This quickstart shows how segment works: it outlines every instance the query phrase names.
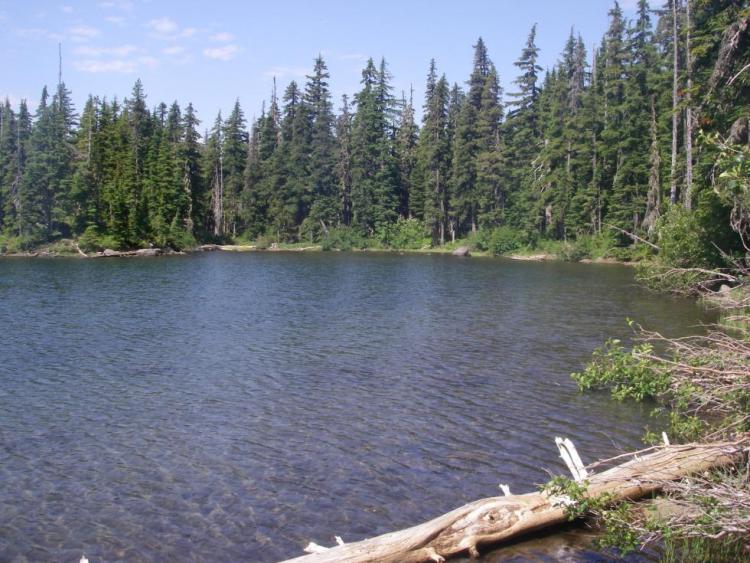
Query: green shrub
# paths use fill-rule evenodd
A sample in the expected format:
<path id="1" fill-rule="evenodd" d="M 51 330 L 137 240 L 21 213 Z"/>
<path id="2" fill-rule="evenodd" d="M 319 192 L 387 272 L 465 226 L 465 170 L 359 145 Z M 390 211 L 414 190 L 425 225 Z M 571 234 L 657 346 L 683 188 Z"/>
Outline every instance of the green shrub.
<path id="1" fill-rule="evenodd" d="M 198 245 L 197 241 L 192 233 L 180 228 L 170 229 L 169 238 L 164 245 L 179 251 L 194 248 Z"/>
<path id="2" fill-rule="evenodd" d="M 563 245 L 558 252 L 560 258 L 565 261 L 574 262 L 578 262 L 582 260 L 591 258 L 591 251 L 585 241 L 575 241 L 571 242 L 568 242 Z"/>
<path id="3" fill-rule="evenodd" d="M 400 218 L 394 223 L 386 223 L 376 230 L 376 237 L 378 241 L 387 247 L 401 249 L 418 249 L 431 245 L 431 240 L 428 232 L 423 222 L 415 218 L 406 219 Z"/>
<path id="4" fill-rule="evenodd" d="M 598 389 L 609 389 L 613 397 L 618 400 L 633 399 L 639 401 L 659 398 L 669 390 L 670 382 L 669 373 L 644 356 L 651 354 L 653 350 L 651 344 L 638 344 L 631 350 L 626 350 L 618 339 L 611 339 L 601 348 L 595 350 L 591 361 L 582 372 L 571 374 L 581 390 Z"/>
<path id="5" fill-rule="evenodd" d="M 89 225 L 79 239 L 79 246 L 83 252 L 98 252 L 107 249 L 118 250 L 123 247 L 122 243 L 115 237 L 111 235 L 101 233 L 96 225 Z"/>
<path id="6" fill-rule="evenodd" d="M 8 237 L 4 239 L 4 242 L 0 242 L 4 248 L 3 252 L 11 254 L 17 253 L 28 252 L 32 251 L 44 242 L 44 240 L 41 236 L 35 235 L 24 235 L 22 236 Z"/>
<path id="7" fill-rule="evenodd" d="M 673 206 L 665 215 L 660 218 L 658 226 L 660 252 L 659 257 L 661 262 L 672 267 L 713 267 L 716 263 L 716 252 L 706 239 L 704 229 L 697 214 L 686 210 L 680 206 Z"/>
<path id="8" fill-rule="evenodd" d="M 269 236 L 264 235 L 258 237 L 255 241 L 255 245 L 258 250 L 265 250 L 269 248 L 275 241 Z"/>
<path id="9" fill-rule="evenodd" d="M 303 220 L 299 228 L 299 236 L 300 242 L 304 240 L 314 243 L 316 241 L 322 240 L 325 236 L 325 232 L 323 226 L 319 220 L 309 216 Z"/>
<path id="10" fill-rule="evenodd" d="M 675 268 L 687 268 L 691 267 L 710 268 L 722 267 L 727 265 L 717 246 L 728 253 L 740 250 L 739 237 L 730 230 L 728 219 L 730 212 L 717 198 L 713 192 L 703 192 L 696 204 L 696 210 L 689 211 L 680 206 L 672 206 L 666 214 L 661 217 L 657 225 L 659 244 L 659 260 L 663 265 Z"/>
<path id="11" fill-rule="evenodd" d="M 369 242 L 357 231 L 351 227 L 339 227 L 337 228 L 330 228 L 327 235 L 322 239 L 322 250 L 327 251 L 336 250 L 349 251 L 347 250 L 366 248 Z"/>
<path id="12" fill-rule="evenodd" d="M 522 231 L 513 228 L 509 226 L 502 226 L 492 229 L 480 229 L 475 238 L 475 245 L 478 250 L 486 251 L 495 255 L 504 255 L 519 251 L 527 245 L 529 241 L 527 234 Z"/>

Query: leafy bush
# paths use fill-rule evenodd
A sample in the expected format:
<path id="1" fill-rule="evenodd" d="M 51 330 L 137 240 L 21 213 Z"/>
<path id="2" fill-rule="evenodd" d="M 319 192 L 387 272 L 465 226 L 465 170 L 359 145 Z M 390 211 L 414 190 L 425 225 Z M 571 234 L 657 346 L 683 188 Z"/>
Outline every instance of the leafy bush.
<path id="1" fill-rule="evenodd" d="M 689 211 L 680 206 L 672 206 L 666 214 L 661 217 L 657 225 L 659 241 L 659 260 L 663 265 L 676 268 L 685 268 L 692 267 L 711 268 L 727 266 L 717 246 L 729 253 L 739 249 L 739 238 L 731 230 L 728 223 L 729 211 L 717 198 L 713 192 L 702 192 L 694 211 Z"/>
<path id="2" fill-rule="evenodd" d="M 564 260 L 571 261 L 580 261 L 587 258 L 593 260 L 611 258 L 622 261 L 639 261 L 653 256 L 653 250 L 645 244 L 636 244 L 624 247 L 618 245 L 618 240 L 610 231 L 592 235 L 581 235 L 575 240 L 564 243 L 558 251 L 559 256 Z"/>
<path id="3" fill-rule="evenodd" d="M 350 227 L 329 228 L 328 235 L 322 239 L 322 250 L 327 251 L 336 250 L 349 251 L 347 250 L 366 248 L 369 242 L 357 231 Z"/>
<path id="4" fill-rule="evenodd" d="M 0 251 L 11 254 L 15 253 L 28 252 L 33 250 L 43 243 L 44 239 L 40 236 L 34 235 L 25 235 L 23 236 L 12 236 L 4 238 L 0 238 Z"/>
<path id="5" fill-rule="evenodd" d="M 697 214 L 689 212 L 680 206 L 673 206 L 660 220 L 658 225 L 660 254 L 660 261 L 673 267 L 711 267 L 715 265 L 715 250 L 712 250 L 707 240 L 701 223 Z"/>
<path id="6" fill-rule="evenodd" d="M 609 389 L 613 397 L 618 400 L 633 399 L 639 401 L 658 398 L 669 390 L 670 382 L 669 373 L 645 357 L 653 351 L 651 344 L 638 344 L 631 350 L 626 350 L 618 339 L 612 339 L 593 353 L 592 361 L 586 366 L 583 372 L 573 373 L 572 376 L 581 390 L 598 389 Z"/>
<path id="7" fill-rule="evenodd" d="M 326 233 L 320 220 L 311 216 L 307 216 L 302 222 L 299 228 L 299 238 L 300 242 L 304 241 L 308 241 L 311 243 L 324 239 Z"/>
<path id="8" fill-rule="evenodd" d="M 477 233 L 475 245 L 477 249 L 489 252 L 495 255 L 503 255 L 512 253 L 520 250 L 526 246 L 529 241 L 526 233 L 506 225 L 492 229 L 482 229 Z"/>
<path id="9" fill-rule="evenodd" d="M 192 233 L 180 228 L 170 229 L 169 236 L 164 245 L 179 251 L 196 247 L 198 244 Z"/>
<path id="10" fill-rule="evenodd" d="M 561 247 L 558 253 L 559 256 L 562 260 L 572 262 L 577 262 L 582 260 L 591 258 L 591 252 L 589 247 L 584 240 L 575 241 L 566 243 Z"/>
<path id="11" fill-rule="evenodd" d="M 429 234 L 423 222 L 415 218 L 406 219 L 400 218 L 394 223 L 386 223 L 376 230 L 376 238 L 384 245 L 388 247 L 400 249 L 418 249 L 426 246 L 430 246 L 431 242 Z"/>
<path id="12" fill-rule="evenodd" d="M 114 236 L 106 234 L 100 232 L 96 225 L 89 225 L 79 239 L 79 246 L 83 252 L 98 252 L 106 249 L 118 250 L 123 247 L 122 243 Z"/>
<path id="13" fill-rule="evenodd" d="M 269 248 L 275 241 L 271 237 L 263 235 L 265 236 L 259 236 L 255 241 L 255 245 L 258 250 L 265 250 Z"/>

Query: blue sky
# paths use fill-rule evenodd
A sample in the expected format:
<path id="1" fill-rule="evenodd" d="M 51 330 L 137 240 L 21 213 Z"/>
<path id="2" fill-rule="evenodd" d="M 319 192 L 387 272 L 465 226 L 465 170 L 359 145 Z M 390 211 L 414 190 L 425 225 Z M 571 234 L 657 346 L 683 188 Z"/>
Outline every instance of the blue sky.
<path id="1" fill-rule="evenodd" d="M 23 97 L 34 111 L 43 85 L 57 83 L 57 44 L 62 43 L 64 80 L 73 92 L 76 108 L 80 110 L 88 94 L 122 98 L 128 95 L 137 77 L 142 78 L 151 107 L 161 101 L 193 102 L 205 127 L 209 125 L 219 109 L 226 112 L 238 97 L 248 118 L 260 112 L 262 99 L 268 99 L 276 75 L 280 93 L 291 79 L 303 82 L 315 56 L 321 52 L 329 67 L 336 108 L 342 93 L 352 94 L 357 91 L 362 68 L 368 56 L 387 59 L 396 93 L 414 87 L 416 105 L 421 106 L 425 76 L 430 58 L 436 59 L 440 73 L 445 72 L 449 81 L 463 83 L 471 70 L 472 46 L 481 34 L 500 73 L 502 88 L 512 92 L 516 70 L 512 62 L 518 58 L 532 23 L 538 23 L 537 43 L 541 49 L 541 66 L 551 66 L 558 58 L 572 25 L 581 33 L 589 49 L 598 42 L 607 26 L 607 12 L 613 3 L 609 0 L 377 0 L 287 1 L 169 0 L 0 0 L 0 98 L 9 97 L 14 106 Z M 636 0 L 620 1 L 628 16 L 632 16 Z"/>

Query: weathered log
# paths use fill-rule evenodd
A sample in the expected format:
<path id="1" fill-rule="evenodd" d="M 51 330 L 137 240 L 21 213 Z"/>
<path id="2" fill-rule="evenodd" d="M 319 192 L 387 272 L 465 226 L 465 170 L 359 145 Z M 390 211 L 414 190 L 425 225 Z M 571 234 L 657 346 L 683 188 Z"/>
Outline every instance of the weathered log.
<path id="1" fill-rule="evenodd" d="M 291 560 L 298 563 L 361 562 L 398 562 L 411 563 L 428 561 L 443 562 L 446 558 L 468 552 L 472 556 L 478 556 L 478 547 L 492 545 L 566 522 L 568 518 L 564 505 L 570 499 L 549 496 L 545 493 L 534 492 L 526 494 L 486 498 L 468 504 L 420 525 L 357 542 L 340 545 Z M 744 453 L 750 445 L 750 433 L 734 441 L 705 444 L 666 445 L 653 448 L 652 452 L 633 459 L 587 478 L 587 495 L 593 497 L 608 493 L 613 502 L 630 499 L 634 500 L 656 492 L 667 482 L 710 469 L 731 465 L 741 460 Z"/>
<path id="2" fill-rule="evenodd" d="M 467 246 L 461 246 L 454 250 L 452 253 L 453 256 L 465 257 L 469 257 L 471 256 L 470 252 L 470 248 Z"/>

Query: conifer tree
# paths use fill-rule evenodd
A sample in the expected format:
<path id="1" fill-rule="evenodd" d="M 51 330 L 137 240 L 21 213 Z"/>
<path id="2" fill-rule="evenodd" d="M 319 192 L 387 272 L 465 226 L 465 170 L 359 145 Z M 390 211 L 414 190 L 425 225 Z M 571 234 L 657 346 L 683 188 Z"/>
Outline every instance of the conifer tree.
<path id="1" fill-rule="evenodd" d="M 319 55 L 315 60 L 313 74 L 309 76 L 305 90 L 304 101 L 310 123 L 310 140 L 308 174 L 311 201 L 306 204 L 303 213 L 307 218 L 307 232 L 311 234 L 319 232 L 319 227 L 327 229 L 326 225 L 335 223 L 338 217 L 337 184 L 335 172 L 336 160 L 336 143 L 334 135 L 334 118 L 328 82 L 329 74 L 323 58 Z"/>
<path id="2" fill-rule="evenodd" d="M 412 91 L 408 100 L 403 92 L 400 104 L 399 121 L 394 142 L 394 148 L 398 169 L 398 178 L 397 182 L 398 190 L 398 214 L 402 217 L 410 217 L 414 214 L 411 209 L 412 203 L 416 204 L 423 213 L 424 206 L 423 192 L 419 190 L 413 190 L 412 179 L 416 161 L 416 150 L 419 131 L 414 120 L 413 93 Z M 416 192 L 421 193 L 414 198 Z"/>
<path id="3" fill-rule="evenodd" d="M 477 157 L 491 142 L 492 127 L 488 128 L 489 123 L 480 127 L 480 114 L 491 110 L 492 103 L 483 109 L 483 97 L 486 93 L 486 83 L 497 79 L 481 36 L 474 48 L 474 65 L 468 84 L 469 88 L 459 116 L 454 144 L 452 167 L 452 199 L 451 204 L 458 222 L 458 230 L 463 233 L 468 229 L 475 233 L 478 225 L 482 195 L 477 180 Z"/>
<path id="4" fill-rule="evenodd" d="M 23 202 L 22 181 L 27 162 L 28 148 L 31 132 L 31 117 L 25 100 L 20 101 L 18 115 L 14 113 L 7 99 L 1 109 L 3 122 L 0 128 L 0 201 L 2 205 L 0 228 L 16 236 L 22 236 L 27 232 Z"/>
<path id="5" fill-rule="evenodd" d="M 226 229 L 224 205 L 224 142 L 223 138 L 224 124 L 221 113 L 219 112 L 210 133 L 207 137 L 206 147 L 204 153 L 204 169 L 209 173 L 210 213 L 210 219 L 207 223 L 211 225 L 212 234 L 215 239 L 222 239 L 226 233 Z"/>
<path id="6" fill-rule="evenodd" d="M 373 60 L 369 59 L 362 75 L 362 89 L 354 96 L 357 107 L 353 120 L 352 133 L 352 220 L 364 234 L 372 235 L 379 228 L 396 218 L 397 203 L 396 194 L 396 167 L 391 148 L 392 125 L 390 119 L 393 108 L 385 61 L 381 62 L 380 71 L 376 68 Z"/>
<path id="7" fill-rule="evenodd" d="M 89 95 L 80 120 L 80 126 L 77 133 L 75 162 L 71 188 L 72 222 L 75 233 L 81 234 L 89 227 L 97 228 L 101 226 L 102 205 L 100 188 L 101 184 L 101 164 L 97 158 L 99 151 L 94 142 L 100 129 L 99 100 Z"/>
<path id="8" fill-rule="evenodd" d="M 337 154 L 337 162 L 336 171 L 338 179 L 340 207 L 340 222 L 345 226 L 350 226 L 352 219 L 352 119 L 349 107 L 348 97 L 345 93 L 342 97 L 342 106 L 336 124 Z"/>
<path id="9" fill-rule="evenodd" d="M 23 176 L 21 200 L 29 221 L 29 234 L 35 234 L 49 239 L 65 226 L 66 209 L 70 192 L 72 151 L 72 127 L 74 123 L 74 115 L 69 93 L 62 82 L 50 102 L 46 87 L 44 88 L 29 142 L 29 160 Z"/>
<path id="10" fill-rule="evenodd" d="M 179 141 L 178 152 L 179 163 L 182 171 L 182 188 L 185 195 L 183 219 L 183 224 L 186 231 L 200 238 L 204 238 L 208 232 L 206 221 L 208 201 L 201 165 L 201 152 L 200 135 L 197 130 L 200 122 L 196 115 L 193 104 L 189 102 L 180 124 L 182 135 Z"/>
<path id="11" fill-rule="evenodd" d="M 247 156 L 248 137 L 245 118 L 238 99 L 237 99 L 229 116 L 223 125 L 222 144 L 223 170 L 223 186 L 224 234 L 235 236 L 243 231 L 243 210 L 241 206 L 241 196 L 244 186 L 244 175 Z"/>
<path id="12" fill-rule="evenodd" d="M 432 234 L 433 244 L 445 244 L 449 204 L 447 185 L 450 163 L 449 117 L 450 95 L 448 84 L 444 75 L 438 80 L 435 61 L 431 60 L 429 69 L 423 114 L 423 124 L 420 133 L 414 177 L 414 188 L 415 216 L 424 219 Z M 415 198 L 418 193 L 420 198 Z"/>
<path id="13" fill-rule="evenodd" d="M 521 73 L 514 81 L 517 90 L 508 94 L 510 98 L 508 116 L 503 128 L 505 140 L 505 157 L 507 162 L 512 162 L 513 166 L 509 168 L 509 204 L 511 208 L 508 217 L 508 223 L 526 230 L 535 229 L 538 212 L 538 196 L 533 191 L 535 176 L 535 159 L 540 148 L 539 111 L 538 103 L 539 97 L 538 76 L 542 69 L 538 64 L 539 49 L 536 45 L 536 23 L 530 31 L 525 45 L 519 58 L 514 64 Z"/>

